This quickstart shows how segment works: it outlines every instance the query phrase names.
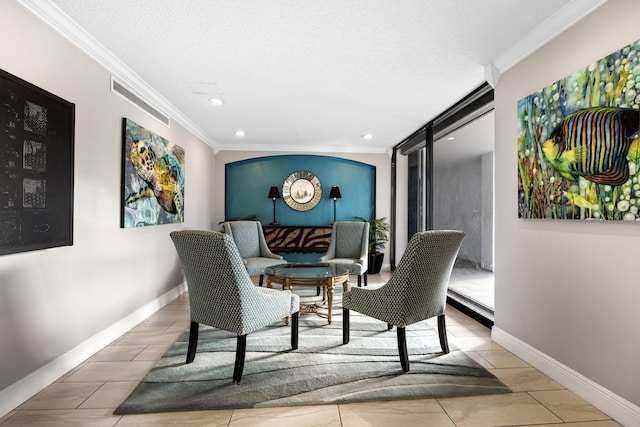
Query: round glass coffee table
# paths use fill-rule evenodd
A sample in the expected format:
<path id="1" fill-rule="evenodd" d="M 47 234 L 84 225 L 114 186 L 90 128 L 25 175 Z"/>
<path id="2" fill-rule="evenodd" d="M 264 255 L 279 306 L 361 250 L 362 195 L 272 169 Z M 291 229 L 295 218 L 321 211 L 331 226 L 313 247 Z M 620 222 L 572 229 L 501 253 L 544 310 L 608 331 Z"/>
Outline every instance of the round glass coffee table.
<path id="1" fill-rule="evenodd" d="M 344 265 L 329 263 L 288 263 L 268 267 L 264 269 L 264 274 L 267 287 L 271 288 L 273 284 L 279 284 L 283 285 L 283 289 L 291 291 L 294 286 L 302 286 L 323 287 L 323 293 L 326 297 L 328 306 L 327 315 L 328 323 L 331 324 L 332 318 L 332 306 L 335 284 L 342 284 L 344 292 L 348 291 L 350 269 L 348 265 Z"/>

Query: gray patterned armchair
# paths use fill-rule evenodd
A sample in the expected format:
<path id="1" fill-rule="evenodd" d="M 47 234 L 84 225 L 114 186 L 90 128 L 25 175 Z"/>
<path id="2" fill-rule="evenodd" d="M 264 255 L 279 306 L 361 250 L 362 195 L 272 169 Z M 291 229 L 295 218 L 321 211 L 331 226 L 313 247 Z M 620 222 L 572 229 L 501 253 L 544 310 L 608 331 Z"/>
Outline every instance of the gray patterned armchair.
<path id="1" fill-rule="evenodd" d="M 359 288 L 361 285 L 363 275 L 365 286 L 367 286 L 368 253 L 369 231 L 369 222 L 346 222 L 334 222 L 332 228 L 332 237 L 327 252 L 324 256 L 320 257 L 319 262 L 323 262 L 341 264 L 347 264 L 351 269 L 351 273 L 357 275 Z"/>
<path id="2" fill-rule="evenodd" d="M 264 268 L 274 265 L 285 263 L 282 256 L 272 253 L 266 243 L 262 227 L 260 221 L 229 221 L 224 223 L 224 227 L 225 233 L 231 236 L 235 243 L 246 267 L 248 272 L 252 276 L 259 275 L 259 285 L 262 286 L 264 277 L 263 272 Z"/>
<path id="3" fill-rule="evenodd" d="M 240 382 L 243 370 L 246 350 L 246 338 L 248 334 L 285 318 L 291 315 L 291 347 L 295 350 L 298 346 L 298 325 L 299 297 L 291 292 L 256 287 L 252 282 L 234 242 L 228 235 L 212 231 L 184 230 L 170 233 L 183 267 L 188 287 L 191 319 L 190 332 L 186 363 L 191 363 L 195 358 L 200 323 L 238 334 L 233 380 L 236 384 Z"/>
<path id="4" fill-rule="evenodd" d="M 397 267 L 388 282 L 380 288 L 373 290 L 354 288 L 344 294 L 342 299 L 343 311 L 343 344 L 349 343 L 349 311 L 353 310 L 387 323 L 388 329 L 396 326 L 400 360 L 403 371 L 409 371 L 409 363 L 406 342 L 405 326 L 437 316 L 440 343 L 444 353 L 449 353 L 449 348 L 446 333 L 445 314 L 447 291 L 450 275 L 464 236 L 463 231 L 447 230 L 417 232 L 411 239 Z"/>

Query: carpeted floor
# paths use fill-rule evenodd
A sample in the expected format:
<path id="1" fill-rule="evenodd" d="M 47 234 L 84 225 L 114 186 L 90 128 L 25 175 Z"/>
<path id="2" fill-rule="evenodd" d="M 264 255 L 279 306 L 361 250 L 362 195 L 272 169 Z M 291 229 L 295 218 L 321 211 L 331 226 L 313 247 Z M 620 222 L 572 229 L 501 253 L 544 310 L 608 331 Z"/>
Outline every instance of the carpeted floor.
<path id="1" fill-rule="evenodd" d="M 333 325 L 328 325 L 326 320 L 312 314 L 300 316 L 299 349 L 292 352 L 290 348 L 290 329 L 281 323 L 248 335 L 246 361 L 241 383 L 236 385 L 231 382 L 235 354 L 236 336 L 227 332 L 201 326 L 198 350 L 194 363 L 184 364 L 188 339 L 188 331 L 180 337 L 125 401 L 116 409 L 115 414 L 125 414 L 279 406 L 306 405 L 381 400 L 446 397 L 506 393 L 511 392 L 503 383 L 450 342 L 451 353 L 441 354 L 437 330 L 424 321 L 407 327 L 407 341 L 410 357 L 410 372 L 403 374 L 399 362 L 395 328 L 388 332 L 385 323 L 351 312 L 351 338 L 349 344 L 342 345 L 342 319 L 334 310 Z"/>

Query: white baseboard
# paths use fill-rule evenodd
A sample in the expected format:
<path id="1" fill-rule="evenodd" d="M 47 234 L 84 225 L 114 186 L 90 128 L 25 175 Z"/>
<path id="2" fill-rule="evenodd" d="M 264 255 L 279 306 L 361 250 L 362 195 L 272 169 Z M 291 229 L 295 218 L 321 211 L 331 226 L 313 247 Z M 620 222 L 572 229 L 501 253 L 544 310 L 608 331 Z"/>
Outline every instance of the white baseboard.
<path id="1" fill-rule="evenodd" d="M 517 338 L 494 326 L 492 330 L 492 338 L 495 342 L 585 400 L 618 422 L 627 427 L 640 427 L 640 407 L 635 405 L 552 358 Z"/>
<path id="2" fill-rule="evenodd" d="M 0 391 L 0 417 L 4 416 L 81 363 L 160 309 L 176 298 L 187 290 L 186 282 L 184 282 L 107 328 L 85 341 L 76 347 L 47 364 L 15 383 Z"/>

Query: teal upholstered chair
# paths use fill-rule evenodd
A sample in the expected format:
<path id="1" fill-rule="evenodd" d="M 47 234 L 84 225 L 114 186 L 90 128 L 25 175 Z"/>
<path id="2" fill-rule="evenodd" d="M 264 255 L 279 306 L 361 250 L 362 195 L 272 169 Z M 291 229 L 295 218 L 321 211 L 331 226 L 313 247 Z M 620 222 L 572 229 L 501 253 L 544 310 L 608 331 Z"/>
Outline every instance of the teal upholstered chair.
<path id="1" fill-rule="evenodd" d="M 248 272 L 252 276 L 259 275 L 259 285 L 262 286 L 264 277 L 263 272 L 264 268 L 274 265 L 285 263 L 282 256 L 274 254 L 267 246 L 262 227 L 260 221 L 229 221 L 224 223 L 224 227 L 225 233 L 231 236 L 235 243 L 246 267 Z"/>
<path id="2" fill-rule="evenodd" d="M 449 353 L 449 348 L 446 334 L 445 313 L 448 284 L 453 266 L 464 237 L 463 231 L 447 230 L 445 231 L 428 231 L 416 233 L 411 239 L 398 265 L 388 282 L 380 288 L 374 290 L 354 288 L 344 294 L 342 299 L 343 311 L 343 344 L 349 343 L 349 311 L 353 310 L 387 323 L 388 329 L 396 326 L 400 360 L 403 371 L 409 371 L 409 363 L 406 343 L 405 326 L 437 316 L 440 343 L 444 353 Z"/>
<path id="3" fill-rule="evenodd" d="M 363 275 L 365 286 L 367 285 L 368 253 L 369 231 L 369 222 L 334 222 L 332 228 L 332 234 L 330 243 L 326 254 L 319 259 L 320 262 L 343 264 L 348 265 L 351 270 L 351 274 L 357 275 L 358 279 L 358 286 L 361 287 Z"/>
<path id="4" fill-rule="evenodd" d="M 188 287 L 191 320 L 189 341 L 186 360 L 187 365 L 195 359 L 200 323 L 237 334 L 237 345 L 233 378 L 234 383 L 240 383 L 245 359 L 247 334 L 291 316 L 291 348 L 298 349 L 298 325 L 299 297 L 291 292 L 257 287 L 253 284 L 237 249 L 230 236 L 214 231 L 185 230 L 172 232 L 170 236 L 173 241 L 182 264 Z"/>

